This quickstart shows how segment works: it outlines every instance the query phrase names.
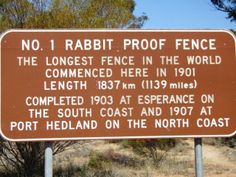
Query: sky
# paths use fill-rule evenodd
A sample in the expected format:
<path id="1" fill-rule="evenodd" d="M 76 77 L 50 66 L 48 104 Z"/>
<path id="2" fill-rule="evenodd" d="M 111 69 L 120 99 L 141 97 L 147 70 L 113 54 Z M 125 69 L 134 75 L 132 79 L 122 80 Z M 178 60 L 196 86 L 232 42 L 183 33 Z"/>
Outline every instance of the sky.
<path id="1" fill-rule="evenodd" d="M 143 26 L 144 29 L 154 28 L 161 29 L 232 29 L 236 30 L 236 22 L 230 22 L 230 20 L 226 18 L 228 14 L 217 10 L 216 10 L 209 0 L 135 0 L 136 4 L 134 15 L 139 16 L 143 14 L 141 13 L 146 13 L 149 19 Z"/>

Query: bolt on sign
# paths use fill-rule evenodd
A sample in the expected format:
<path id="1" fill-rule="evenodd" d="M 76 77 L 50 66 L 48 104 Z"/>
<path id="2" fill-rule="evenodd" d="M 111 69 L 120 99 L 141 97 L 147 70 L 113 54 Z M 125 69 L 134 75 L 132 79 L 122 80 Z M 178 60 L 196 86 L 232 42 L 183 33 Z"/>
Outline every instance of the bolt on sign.
<path id="1" fill-rule="evenodd" d="M 10 30 L 1 35 L 1 133 L 4 138 L 13 141 L 66 140 L 75 139 L 105 139 L 126 138 L 201 137 L 232 136 L 236 131 L 236 70 L 235 37 L 231 32 L 222 30 Z"/>

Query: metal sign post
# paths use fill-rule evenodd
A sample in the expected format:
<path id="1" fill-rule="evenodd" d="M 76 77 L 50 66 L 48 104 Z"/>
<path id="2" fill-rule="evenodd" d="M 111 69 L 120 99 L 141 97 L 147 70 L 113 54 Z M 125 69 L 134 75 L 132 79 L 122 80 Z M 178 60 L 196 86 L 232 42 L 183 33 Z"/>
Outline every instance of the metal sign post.
<path id="1" fill-rule="evenodd" d="M 53 143 L 51 142 L 46 142 L 45 145 L 45 158 L 44 169 L 45 169 L 44 173 L 45 175 L 43 176 L 48 177 L 53 177 Z"/>
<path id="2" fill-rule="evenodd" d="M 195 138 L 194 140 L 195 156 L 195 171 L 196 177 L 204 177 L 203 170 L 203 165 L 202 150 L 202 138 Z"/>

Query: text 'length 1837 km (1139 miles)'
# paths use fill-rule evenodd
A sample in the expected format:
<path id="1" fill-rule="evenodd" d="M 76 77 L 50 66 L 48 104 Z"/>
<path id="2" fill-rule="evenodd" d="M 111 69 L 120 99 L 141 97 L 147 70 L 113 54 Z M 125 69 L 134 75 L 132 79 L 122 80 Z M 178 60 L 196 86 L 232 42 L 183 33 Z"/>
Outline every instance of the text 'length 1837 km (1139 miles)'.
<path id="1" fill-rule="evenodd" d="M 234 135 L 236 131 L 236 72 L 235 37 L 232 32 L 223 30 L 9 30 L 1 35 L 1 116 L 0 123 L 2 136 L 7 140 L 18 141 L 62 140 L 83 139 L 100 139 L 186 137 L 226 137 Z"/>

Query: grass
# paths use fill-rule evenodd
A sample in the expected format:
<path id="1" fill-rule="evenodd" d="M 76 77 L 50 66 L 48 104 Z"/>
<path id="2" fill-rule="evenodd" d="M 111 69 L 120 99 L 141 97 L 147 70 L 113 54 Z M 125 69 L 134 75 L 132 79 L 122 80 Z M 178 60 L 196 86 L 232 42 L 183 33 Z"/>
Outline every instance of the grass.
<path id="1" fill-rule="evenodd" d="M 171 177 L 177 177 L 194 176 L 194 157 L 193 140 L 187 139 L 182 140 L 178 140 L 178 142 L 174 144 L 170 141 L 166 140 L 164 141 L 148 140 L 136 140 L 130 141 L 126 140 L 118 141 L 87 141 L 79 145 L 75 145 L 71 148 L 58 155 L 54 156 L 54 177 Z M 206 177 L 208 176 L 227 175 L 231 177 L 236 177 L 232 175 L 236 172 L 234 163 L 236 158 L 232 158 L 236 150 L 226 146 L 222 147 L 209 145 L 213 142 L 208 142 L 209 144 L 203 144 L 205 158 L 204 156 L 204 168 L 207 173 Z M 222 159 L 225 164 L 215 163 L 213 157 Z M 15 175 L 1 173 L 0 177 L 11 177 Z M 163 145 L 166 143 L 170 145 L 167 146 Z M 223 166 L 224 164 L 229 166 Z"/>
<path id="2" fill-rule="evenodd" d="M 85 177 L 142 177 L 152 177 L 157 171 L 157 162 L 163 161 L 165 156 L 167 155 L 167 150 L 162 150 L 157 146 L 156 141 L 152 140 L 146 141 L 133 140 L 133 141 L 124 140 L 115 142 L 107 141 L 98 141 L 93 145 L 93 149 L 90 149 L 89 155 L 82 157 L 84 163 L 76 163 L 80 159 L 74 160 L 69 160 L 73 163 L 67 164 L 70 157 L 75 157 L 75 153 L 79 158 L 79 154 L 84 154 L 80 150 L 76 150 L 68 156 L 62 156 L 57 158 L 58 163 L 54 177 L 72 177 L 76 176 Z M 164 165 L 162 168 L 164 169 Z"/>

